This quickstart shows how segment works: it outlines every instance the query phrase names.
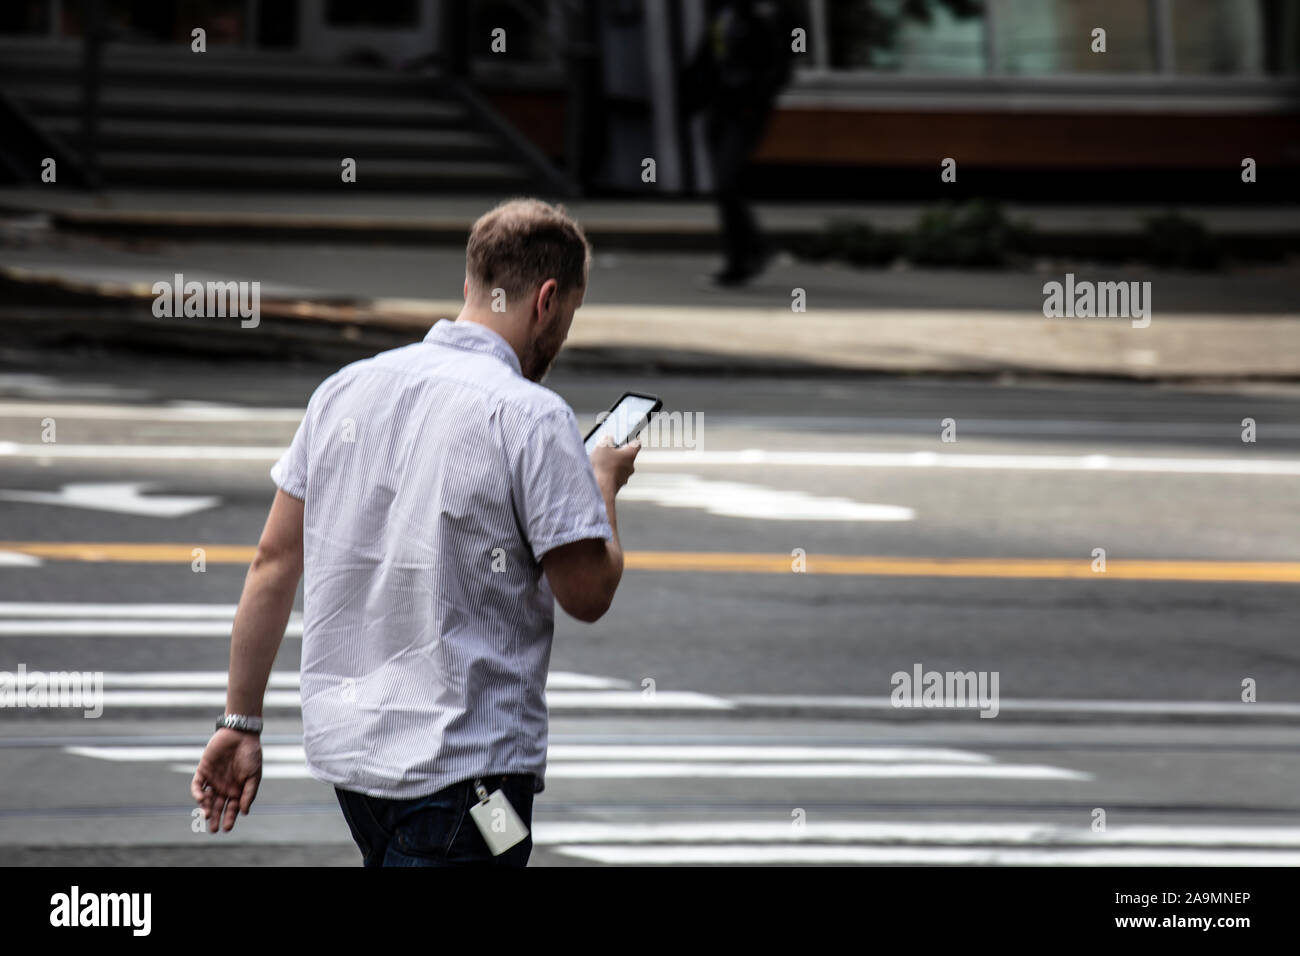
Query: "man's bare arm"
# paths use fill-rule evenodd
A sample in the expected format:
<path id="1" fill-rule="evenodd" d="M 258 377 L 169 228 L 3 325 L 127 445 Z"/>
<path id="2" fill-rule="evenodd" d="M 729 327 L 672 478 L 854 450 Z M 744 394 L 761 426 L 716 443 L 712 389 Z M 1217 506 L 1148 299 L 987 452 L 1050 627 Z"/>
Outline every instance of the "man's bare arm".
<path id="1" fill-rule="evenodd" d="M 611 540 L 587 539 L 556 548 L 543 556 L 542 564 L 555 598 L 566 612 L 580 621 L 593 624 L 608 610 L 621 579 L 624 566 L 624 557 L 618 532 L 615 497 L 634 471 L 634 461 L 640 448 L 639 442 L 633 442 L 621 449 L 603 445 L 595 449 L 592 458 L 594 473 L 605 504 L 607 516 L 613 533 Z"/>
<path id="2" fill-rule="evenodd" d="M 259 716 L 262 712 L 265 689 L 289 619 L 303 567 L 303 501 L 279 490 L 274 500 L 253 561 L 248 571 L 233 625 L 227 700 L 227 713 Z"/>
<path id="3" fill-rule="evenodd" d="M 278 490 L 246 579 L 233 626 L 226 713 L 261 716 L 266 685 L 286 627 L 303 567 L 303 501 Z M 209 832 L 230 831 L 239 813 L 248 814 L 261 782 L 261 742 L 256 735 L 220 728 L 209 741 L 191 783 L 191 793 L 207 821 Z"/>

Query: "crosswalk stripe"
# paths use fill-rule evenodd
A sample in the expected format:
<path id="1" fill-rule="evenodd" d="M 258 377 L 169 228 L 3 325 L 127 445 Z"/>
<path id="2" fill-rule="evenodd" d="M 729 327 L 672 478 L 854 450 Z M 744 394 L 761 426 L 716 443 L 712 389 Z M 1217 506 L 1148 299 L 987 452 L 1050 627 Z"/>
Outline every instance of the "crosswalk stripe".
<path id="1" fill-rule="evenodd" d="M 1253 849 L 1226 849 L 1169 847 L 1151 848 L 1006 848 L 833 846 L 827 845 L 781 846 L 726 845 L 710 846 L 669 846 L 563 845 L 553 848 L 564 855 L 608 865 L 643 865 L 666 864 L 693 865 L 780 865 L 784 864 L 861 865 L 886 864 L 902 865 L 1109 866 L 1300 866 L 1300 852 Z"/>

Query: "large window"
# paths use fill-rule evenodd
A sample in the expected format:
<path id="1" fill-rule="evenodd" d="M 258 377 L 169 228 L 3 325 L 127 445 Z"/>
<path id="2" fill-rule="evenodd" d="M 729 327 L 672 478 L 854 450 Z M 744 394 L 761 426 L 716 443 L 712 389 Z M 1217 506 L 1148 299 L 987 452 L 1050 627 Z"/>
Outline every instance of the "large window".
<path id="1" fill-rule="evenodd" d="M 1300 0 L 797 0 L 795 8 L 803 11 L 811 39 L 806 67 L 818 71 L 967 76 L 983 74 L 1017 76 L 1078 75 L 1296 75 L 1300 61 Z M 1096 29 L 1105 31 L 1105 51 L 1094 50 Z"/>
<path id="2" fill-rule="evenodd" d="M 999 0 L 996 4 L 994 28 L 999 72 L 1014 75 L 1033 75 L 1067 73 L 1133 73 L 1156 72 L 1157 64 L 1151 3 L 1141 0 Z M 1094 30 L 1103 30 L 1095 42 L 1098 47 L 1104 37 L 1105 52 L 1094 52 Z"/>
<path id="3" fill-rule="evenodd" d="M 979 0 L 876 0 L 872 2 L 834 2 L 827 4 L 825 12 L 830 66 L 837 69 L 868 69 L 887 72 L 955 74 L 978 74 L 986 71 L 984 40 L 983 3 Z"/>
<path id="4" fill-rule="evenodd" d="M 1203 74 L 1263 73 L 1266 67 L 1264 25 L 1265 5 L 1235 0 L 1181 0 L 1172 7 L 1173 66 L 1177 72 Z"/>

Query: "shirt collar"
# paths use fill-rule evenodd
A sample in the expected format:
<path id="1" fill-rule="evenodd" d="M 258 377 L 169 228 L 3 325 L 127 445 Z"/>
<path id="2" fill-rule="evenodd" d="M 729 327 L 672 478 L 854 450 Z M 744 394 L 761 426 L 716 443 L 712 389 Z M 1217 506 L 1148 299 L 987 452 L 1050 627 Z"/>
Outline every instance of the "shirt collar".
<path id="1" fill-rule="evenodd" d="M 490 354 L 504 362 L 518 374 L 522 374 L 520 363 L 517 355 L 507 341 L 496 332 L 479 323 L 468 321 L 443 320 L 434 324 L 425 337 L 424 341 L 456 348 Z"/>

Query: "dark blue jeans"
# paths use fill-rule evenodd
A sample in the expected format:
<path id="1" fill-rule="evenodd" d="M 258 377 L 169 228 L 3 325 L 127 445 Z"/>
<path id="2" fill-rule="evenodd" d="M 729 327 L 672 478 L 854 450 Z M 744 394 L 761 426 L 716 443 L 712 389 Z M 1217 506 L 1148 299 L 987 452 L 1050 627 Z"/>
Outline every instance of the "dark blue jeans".
<path id="1" fill-rule="evenodd" d="M 489 793 L 501 789 L 531 834 L 501 855 L 493 857 L 468 810 L 479 801 L 472 780 L 463 781 L 425 797 L 403 800 L 373 797 L 336 787 L 336 794 L 353 837 L 361 851 L 365 867 L 386 867 L 527 866 L 533 843 L 531 836 L 534 775 L 490 775 L 480 778 Z"/>

